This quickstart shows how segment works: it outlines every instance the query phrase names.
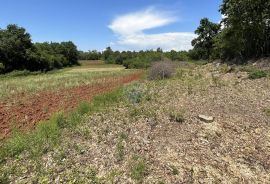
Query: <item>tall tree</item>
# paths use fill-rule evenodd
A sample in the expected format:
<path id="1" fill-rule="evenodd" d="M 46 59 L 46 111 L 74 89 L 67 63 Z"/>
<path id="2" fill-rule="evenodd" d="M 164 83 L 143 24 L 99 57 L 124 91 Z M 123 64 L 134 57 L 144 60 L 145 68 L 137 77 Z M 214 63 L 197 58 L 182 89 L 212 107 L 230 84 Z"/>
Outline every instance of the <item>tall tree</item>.
<path id="1" fill-rule="evenodd" d="M 16 25 L 8 25 L 6 29 L 0 30 L 0 64 L 1 62 L 4 67 L 5 72 L 6 71 L 10 71 L 14 69 L 23 69 L 27 61 L 27 51 L 31 49 L 33 45 L 31 41 L 31 37 L 29 33 L 27 33 L 25 29 Z"/>
<path id="2" fill-rule="evenodd" d="M 223 20 L 224 28 L 221 35 L 219 36 L 218 41 L 217 47 L 219 47 L 222 53 L 222 57 L 227 58 L 233 58 L 237 57 L 242 59 L 246 59 L 254 57 L 270 56 L 270 0 L 224 0 L 220 10 L 225 17 Z"/>
<path id="3" fill-rule="evenodd" d="M 208 18 L 203 18 L 202 20 L 201 18 L 200 24 L 195 33 L 199 36 L 192 41 L 192 46 L 194 46 L 194 49 L 199 53 L 201 58 L 204 59 L 209 59 L 211 54 L 211 52 L 213 49 L 214 38 L 216 37 L 220 29 L 220 25 L 209 21 Z"/>

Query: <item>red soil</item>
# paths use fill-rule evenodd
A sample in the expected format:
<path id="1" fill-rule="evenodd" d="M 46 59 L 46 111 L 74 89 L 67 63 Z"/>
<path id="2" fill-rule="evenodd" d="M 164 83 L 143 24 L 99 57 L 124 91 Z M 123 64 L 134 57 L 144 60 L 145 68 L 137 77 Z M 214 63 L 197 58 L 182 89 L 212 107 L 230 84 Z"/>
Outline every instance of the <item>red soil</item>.
<path id="1" fill-rule="evenodd" d="M 22 130 L 28 130 L 34 127 L 37 122 L 44 120 L 48 120 L 53 113 L 63 110 L 64 112 L 69 111 L 76 107 L 81 101 L 90 101 L 94 96 L 111 91 L 124 84 L 137 80 L 141 77 L 141 73 L 134 73 L 127 76 L 115 77 L 104 80 L 104 82 L 92 85 L 84 85 L 77 87 L 70 88 L 53 91 L 43 91 L 39 93 L 29 95 L 22 93 L 20 98 L 18 102 L 12 104 L 5 102 L 0 102 L 0 139 L 4 138 L 10 134 L 12 127 L 18 128 Z"/>

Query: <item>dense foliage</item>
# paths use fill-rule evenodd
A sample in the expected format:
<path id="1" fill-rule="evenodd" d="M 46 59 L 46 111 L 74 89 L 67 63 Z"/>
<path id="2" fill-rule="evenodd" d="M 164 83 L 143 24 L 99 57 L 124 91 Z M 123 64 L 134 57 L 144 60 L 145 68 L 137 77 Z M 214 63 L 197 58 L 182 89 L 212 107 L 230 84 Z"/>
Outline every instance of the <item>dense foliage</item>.
<path id="1" fill-rule="evenodd" d="M 124 51 L 120 52 L 118 51 L 114 51 L 109 47 L 103 52 L 102 57 L 107 63 L 115 64 L 119 64 L 123 65 L 127 68 L 148 68 L 154 62 L 163 60 L 182 61 L 187 61 L 189 58 L 189 53 L 185 51 L 180 51 L 178 52 L 173 50 L 168 52 L 163 52 L 161 48 L 157 48 L 157 50 L 148 50 L 144 51 L 142 50 L 138 52 L 134 51 Z"/>
<path id="2" fill-rule="evenodd" d="M 88 52 L 80 51 L 79 52 L 79 59 L 82 60 L 98 60 L 102 59 L 102 53 L 97 51 L 98 50 L 94 50 L 90 51 L 86 51 Z"/>
<path id="3" fill-rule="evenodd" d="M 221 25 L 210 22 L 207 18 L 203 18 L 200 22 L 200 25 L 195 32 L 199 36 L 192 41 L 192 46 L 194 46 L 194 50 L 196 53 L 198 58 L 205 59 L 209 59 L 211 54 L 212 54 L 213 50 L 214 39 L 217 35 L 220 29 L 220 26 Z"/>
<path id="4" fill-rule="evenodd" d="M 240 61 L 242 62 L 252 58 L 266 57 L 270 56 L 270 1 L 266 0 L 223 0 L 220 11 L 223 15 L 223 19 L 219 25 L 212 23 L 206 19 L 202 19 L 200 25 L 195 33 L 199 35 L 197 39 L 193 40 L 194 49 L 192 52 L 200 58 L 209 59 L 218 59 Z M 206 54 L 201 54 L 201 52 L 206 52 Z"/>
<path id="5" fill-rule="evenodd" d="M 15 70 L 24 70 L 24 69 L 32 71 L 46 71 L 51 70 L 55 68 L 60 68 L 66 66 L 70 66 L 78 63 L 78 52 L 76 46 L 72 42 L 52 43 L 32 43 L 31 37 L 29 33 L 27 33 L 25 29 L 16 25 L 8 25 L 6 29 L 0 29 L 0 73 L 4 73 L 9 72 Z"/>

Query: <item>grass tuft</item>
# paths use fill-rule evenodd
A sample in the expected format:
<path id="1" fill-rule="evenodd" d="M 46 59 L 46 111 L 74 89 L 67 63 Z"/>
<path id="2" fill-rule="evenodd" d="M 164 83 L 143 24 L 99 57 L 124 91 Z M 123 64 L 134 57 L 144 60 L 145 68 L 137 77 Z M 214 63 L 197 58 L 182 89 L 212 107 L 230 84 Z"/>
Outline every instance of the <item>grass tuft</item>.
<path id="1" fill-rule="evenodd" d="M 248 77 L 250 78 L 248 79 L 257 79 L 267 77 L 267 73 L 263 71 L 257 70 L 258 71 L 254 71 L 250 72 Z"/>
<path id="2" fill-rule="evenodd" d="M 80 103 L 77 109 L 77 111 L 79 115 L 84 115 L 90 112 L 91 110 L 91 105 L 87 102 L 84 102 Z"/>
<path id="3" fill-rule="evenodd" d="M 130 175 L 131 179 L 132 179 L 137 183 L 142 183 L 144 178 L 147 173 L 147 169 L 146 164 L 144 159 L 138 156 L 133 156 L 133 157 L 129 165 L 130 167 Z"/>
<path id="4" fill-rule="evenodd" d="M 171 111 L 170 114 L 170 121 L 174 121 L 179 123 L 183 123 L 185 121 L 184 114 L 183 112 L 179 112 Z"/>

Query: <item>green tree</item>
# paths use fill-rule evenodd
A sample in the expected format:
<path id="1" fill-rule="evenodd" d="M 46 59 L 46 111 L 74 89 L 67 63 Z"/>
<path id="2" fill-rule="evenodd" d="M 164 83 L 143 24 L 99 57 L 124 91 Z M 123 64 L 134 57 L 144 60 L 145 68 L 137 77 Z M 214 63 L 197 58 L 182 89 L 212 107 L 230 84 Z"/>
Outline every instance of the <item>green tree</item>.
<path id="1" fill-rule="evenodd" d="M 111 48 L 112 47 L 107 47 L 105 51 L 104 50 L 103 55 L 105 62 L 113 53 L 113 52 Z"/>
<path id="2" fill-rule="evenodd" d="M 33 45 L 31 41 L 31 37 L 29 33 L 27 33 L 25 29 L 16 25 L 8 25 L 6 29 L 0 30 L 0 63 L 2 63 L 5 72 L 11 71 L 15 69 L 19 70 L 24 68 L 26 64 L 27 60 L 27 52 L 32 49 Z"/>
<path id="3" fill-rule="evenodd" d="M 244 60 L 255 57 L 270 56 L 270 0 L 223 0 L 223 2 L 220 11 L 225 17 L 222 21 L 224 28 L 221 33 L 218 37 L 215 46 L 221 53 L 221 57 L 225 59 L 238 58 Z"/>

